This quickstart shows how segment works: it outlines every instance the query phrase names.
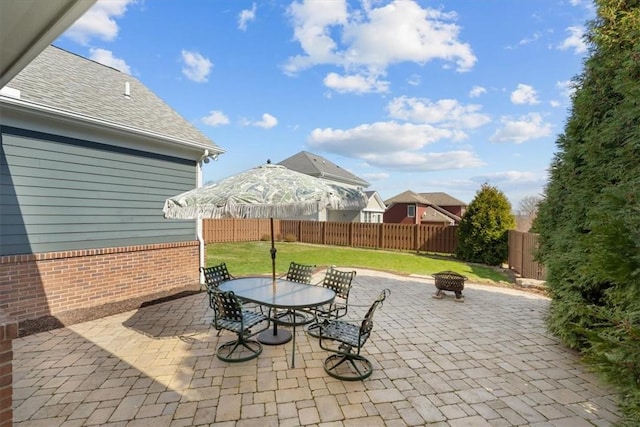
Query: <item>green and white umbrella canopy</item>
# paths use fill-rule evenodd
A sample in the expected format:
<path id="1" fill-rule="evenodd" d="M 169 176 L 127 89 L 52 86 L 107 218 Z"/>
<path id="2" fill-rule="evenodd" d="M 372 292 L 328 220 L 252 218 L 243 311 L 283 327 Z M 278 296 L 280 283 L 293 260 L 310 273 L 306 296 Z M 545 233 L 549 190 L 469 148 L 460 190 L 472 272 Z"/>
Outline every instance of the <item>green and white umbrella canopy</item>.
<path id="1" fill-rule="evenodd" d="M 367 205 L 367 197 L 361 190 L 328 183 L 320 179 L 291 170 L 283 166 L 267 163 L 209 185 L 191 190 L 166 200 L 163 211 L 165 218 L 171 219 L 220 218 L 287 218 L 303 216 L 315 213 L 326 208 L 344 210 L 359 210 Z"/>

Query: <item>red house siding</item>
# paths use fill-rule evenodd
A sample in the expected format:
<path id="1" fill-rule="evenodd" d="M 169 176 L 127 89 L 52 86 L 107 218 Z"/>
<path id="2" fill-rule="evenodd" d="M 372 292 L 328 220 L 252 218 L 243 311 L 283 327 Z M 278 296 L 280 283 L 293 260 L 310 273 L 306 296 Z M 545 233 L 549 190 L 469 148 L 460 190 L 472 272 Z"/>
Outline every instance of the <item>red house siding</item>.
<path id="1" fill-rule="evenodd" d="M 439 206 L 442 208 L 455 215 L 459 217 L 462 217 L 463 213 L 463 207 L 461 206 Z"/>
<path id="2" fill-rule="evenodd" d="M 399 203 L 392 206 L 386 210 L 383 216 L 383 222 L 386 223 L 416 224 L 420 223 L 420 218 L 426 208 L 422 206 L 416 206 L 416 215 L 412 218 L 407 216 L 407 207 L 411 205 L 415 206 L 415 204 L 403 204 Z"/>

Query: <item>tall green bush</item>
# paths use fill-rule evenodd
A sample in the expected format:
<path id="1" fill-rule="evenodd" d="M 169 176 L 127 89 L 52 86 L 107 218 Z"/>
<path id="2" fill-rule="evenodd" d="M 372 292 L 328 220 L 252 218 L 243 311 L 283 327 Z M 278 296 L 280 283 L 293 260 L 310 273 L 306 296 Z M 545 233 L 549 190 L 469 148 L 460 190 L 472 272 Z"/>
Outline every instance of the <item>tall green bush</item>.
<path id="1" fill-rule="evenodd" d="M 576 92 L 573 98 L 571 113 L 563 133 L 557 141 L 558 151 L 552 163 L 545 198 L 539 206 L 536 229 L 540 233 L 538 258 L 547 268 L 547 281 L 552 297 L 547 323 L 550 330 L 569 346 L 582 352 L 586 361 L 619 389 L 624 418 L 619 425 L 640 425 L 640 0 L 597 0 L 597 17 L 589 26 L 587 38 L 592 50 L 581 75 L 575 79 Z"/>
<path id="2" fill-rule="evenodd" d="M 485 183 L 477 193 L 464 214 L 458 227 L 458 242 L 455 256 L 461 260 L 491 265 L 499 265 L 508 259 L 508 230 L 515 228 L 515 220 L 511 210 L 511 206 L 505 195 L 498 189 Z"/>

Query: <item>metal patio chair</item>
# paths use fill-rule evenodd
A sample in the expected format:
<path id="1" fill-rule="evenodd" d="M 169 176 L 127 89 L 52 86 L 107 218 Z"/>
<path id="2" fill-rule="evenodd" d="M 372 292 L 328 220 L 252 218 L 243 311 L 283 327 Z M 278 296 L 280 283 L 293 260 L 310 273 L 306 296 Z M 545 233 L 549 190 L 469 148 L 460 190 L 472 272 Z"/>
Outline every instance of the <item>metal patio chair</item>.
<path id="1" fill-rule="evenodd" d="M 384 289 L 369 308 L 361 322 L 356 322 L 345 320 L 326 319 L 320 323 L 319 342 L 321 348 L 330 352 L 334 353 L 324 360 L 324 369 L 329 375 L 340 380 L 350 381 L 363 380 L 369 377 L 373 371 L 373 365 L 367 358 L 361 355 L 361 350 L 371 335 L 374 324 L 373 317 L 376 310 L 390 294 L 390 289 Z M 328 345 L 330 340 L 333 345 Z"/>
<path id="2" fill-rule="evenodd" d="M 230 274 L 227 267 L 225 262 L 212 266 L 208 267 L 200 267 L 205 279 L 205 285 L 207 290 L 212 289 L 217 289 L 220 284 L 227 281 L 236 278 Z"/>
<path id="3" fill-rule="evenodd" d="M 291 261 L 287 274 L 281 278 L 291 281 L 306 284 L 311 284 L 312 276 L 317 265 L 303 264 L 292 262 Z M 309 324 L 313 319 L 302 311 L 286 310 L 277 314 L 274 320 L 280 324 L 285 326 L 300 325 Z"/>
<path id="4" fill-rule="evenodd" d="M 216 289 L 208 290 L 209 298 L 209 303 L 214 312 L 214 317 L 212 324 L 219 333 L 223 330 L 227 330 L 237 334 L 237 339 L 219 345 L 215 353 L 219 359 L 230 363 L 247 361 L 257 357 L 262 351 L 262 345 L 257 341 L 249 338 L 265 330 L 270 326 L 267 321 L 265 328 L 252 332 L 251 328 L 266 320 L 267 316 L 262 313 L 243 309 L 242 304 L 232 291 L 227 292 L 223 292 Z"/>
<path id="5" fill-rule="evenodd" d="M 327 305 L 318 307 L 313 311 L 314 319 L 307 327 L 307 332 L 312 336 L 317 337 L 319 332 L 319 323 L 326 319 L 338 319 L 346 315 L 348 311 L 349 294 L 351 289 L 353 280 L 356 276 L 356 271 L 344 271 L 336 269 L 335 266 L 330 266 L 327 270 L 324 278 L 320 283 L 320 285 L 333 290 L 336 294 L 335 300 L 331 303 Z"/>

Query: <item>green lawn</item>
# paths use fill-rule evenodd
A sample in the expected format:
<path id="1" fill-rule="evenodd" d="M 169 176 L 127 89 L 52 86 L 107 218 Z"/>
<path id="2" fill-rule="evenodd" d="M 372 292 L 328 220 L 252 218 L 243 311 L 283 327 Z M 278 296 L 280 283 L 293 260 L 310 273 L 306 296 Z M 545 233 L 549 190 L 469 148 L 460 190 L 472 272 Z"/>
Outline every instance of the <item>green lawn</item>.
<path id="1" fill-rule="evenodd" d="M 460 262 L 451 257 L 420 254 L 405 252 L 398 252 L 296 243 L 277 242 L 276 268 L 278 275 L 285 274 L 291 261 L 306 264 L 314 264 L 319 268 L 325 268 L 332 265 L 342 268 L 356 267 L 397 273 L 404 275 L 412 274 L 427 275 L 445 270 L 451 270 L 464 275 L 472 282 L 488 283 L 509 282 L 508 276 L 494 268 Z M 225 261 L 231 273 L 236 276 L 259 275 L 271 274 L 270 242 L 261 241 L 259 242 L 217 243 L 207 244 L 207 265 L 213 265 Z"/>

